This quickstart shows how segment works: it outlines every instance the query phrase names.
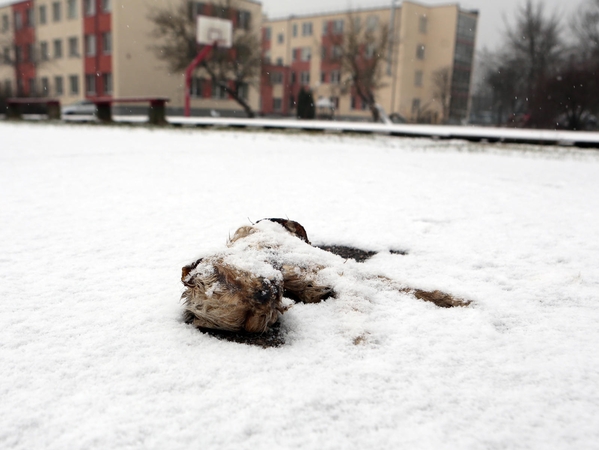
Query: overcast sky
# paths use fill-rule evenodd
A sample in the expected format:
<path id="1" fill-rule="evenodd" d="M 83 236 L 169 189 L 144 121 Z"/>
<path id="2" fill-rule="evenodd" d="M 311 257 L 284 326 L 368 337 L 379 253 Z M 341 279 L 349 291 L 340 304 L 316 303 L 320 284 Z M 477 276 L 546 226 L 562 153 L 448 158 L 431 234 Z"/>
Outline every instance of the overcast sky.
<path id="1" fill-rule="evenodd" d="M 480 13 L 479 20 L 478 43 L 477 47 L 481 49 L 485 46 L 491 49 L 495 48 L 504 28 L 504 15 L 509 21 L 513 18 L 515 11 L 526 0 L 465 0 L 457 2 L 463 9 L 478 9 Z M 279 0 L 261 0 L 264 12 L 271 18 L 276 18 L 296 14 L 306 14 L 330 11 L 341 11 L 351 8 L 391 5 L 391 0 L 303 0 L 299 1 Z M 585 0 L 541 0 L 547 11 L 557 11 L 561 15 L 570 16 Z M 430 5 L 457 3 L 451 0 L 422 0 L 417 3 Z"/>

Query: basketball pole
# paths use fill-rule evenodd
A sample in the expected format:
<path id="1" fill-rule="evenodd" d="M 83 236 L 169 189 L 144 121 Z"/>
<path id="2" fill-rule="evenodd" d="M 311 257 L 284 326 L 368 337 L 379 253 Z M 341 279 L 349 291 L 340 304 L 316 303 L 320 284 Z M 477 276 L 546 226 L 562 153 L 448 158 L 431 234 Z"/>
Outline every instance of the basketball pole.
<path id="1" fill-rule="evenodd" d="M 184 117 L 190 117 L 190 101 L 191 95 L 190 91 L 191 85 L 192 74 L 194 70 L 205 58 L 209 54 L 211 50 L 217 46 L 217 42 L 215 42 L 211 45 L 205 45 L 204 47 L 187 67 L 185 73 L 185 98 Z"/>

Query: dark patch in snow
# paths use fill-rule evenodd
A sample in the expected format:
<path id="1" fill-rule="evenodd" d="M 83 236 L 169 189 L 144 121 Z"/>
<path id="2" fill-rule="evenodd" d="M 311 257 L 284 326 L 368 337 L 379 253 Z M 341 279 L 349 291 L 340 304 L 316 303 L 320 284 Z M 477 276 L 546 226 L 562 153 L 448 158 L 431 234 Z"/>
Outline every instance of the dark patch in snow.
<path id="1" fill-rule="evenodd" d="M 365 250 L 347 246 L 337 245 L 317 245 L 317 247 L 321 249 L 332 253 L 347 259 L 351 258 L 359 262 L 364 262 L 372 257 L 378 253 L 374 251 Z M 401 250 L 391 249 L 389 252 L 396 255 L 406 255 L 409 253 L 405 250 Z"/>
<path id="2" fill-rule="evenodd" d="M 359 262 L 363 262 L 367 260 L 376 254 L 377 252 L 359 249 L 353 247 L 337 245 L 317 245 L 317 247 L 321 249 L 332 253 L 342 257 L 346 259 L 353 259 Z"/>
<path id="3" fill-rule="evenodd" d="M 207 334 L 221 340 L 245 344 L 264 348 L 279 347 L 285 343 L 283 331 L 282 333 L 281 329 L 280 321 L 271 326 L 269 330 L 261 334 L 244 332 L 243 331 L 235 332 L 203 328 L 198 328 L 202 333 Z"/>

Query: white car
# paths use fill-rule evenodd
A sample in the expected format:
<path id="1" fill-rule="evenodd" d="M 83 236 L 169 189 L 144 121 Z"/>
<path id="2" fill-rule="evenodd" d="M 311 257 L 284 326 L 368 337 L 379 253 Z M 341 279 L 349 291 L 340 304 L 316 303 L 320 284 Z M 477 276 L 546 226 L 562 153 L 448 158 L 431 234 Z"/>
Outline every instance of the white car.
<path id="1" fill-rule="evenodd" d="M 62 115 L 94 115 L 96 110 L 95 104 L 88 100 L 81 100 L 69 105 L 62 108 Z"/>

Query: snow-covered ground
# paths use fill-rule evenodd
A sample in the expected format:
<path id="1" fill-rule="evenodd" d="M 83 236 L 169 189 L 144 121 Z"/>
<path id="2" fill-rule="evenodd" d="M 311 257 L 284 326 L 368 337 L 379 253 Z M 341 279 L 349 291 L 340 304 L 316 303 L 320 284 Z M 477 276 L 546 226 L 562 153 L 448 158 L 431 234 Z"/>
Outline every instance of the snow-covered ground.
<path id="1" fill-rule="evenodd" d="M 209 449 L 400 449 L 592 449 L 599 441 L 599 154 L 594 152 L 485 145 L 392 138 L 226 131 L 152 130 L 144 128 L 1 123 L 0 128 L 0 449 L 49 449 Z M 180 322 L 180 268 L 206 249 L 222 245 L 237 227 L 264 217 L 289 217 L 303 224 L 314 244 L 345 244 L 380 252 L 363 267 L 415 287 L 440 289 L 475 301 L 470 308 L 443 309 L 405 296 L 376 295 L 369 300 L 336 298 L 317 305 L 295 305 L 282 319 L 286 345 L 267 349 L 218 340 Z M 406 256 L 388 253 L 390 249 L 408 251 Z"/>

